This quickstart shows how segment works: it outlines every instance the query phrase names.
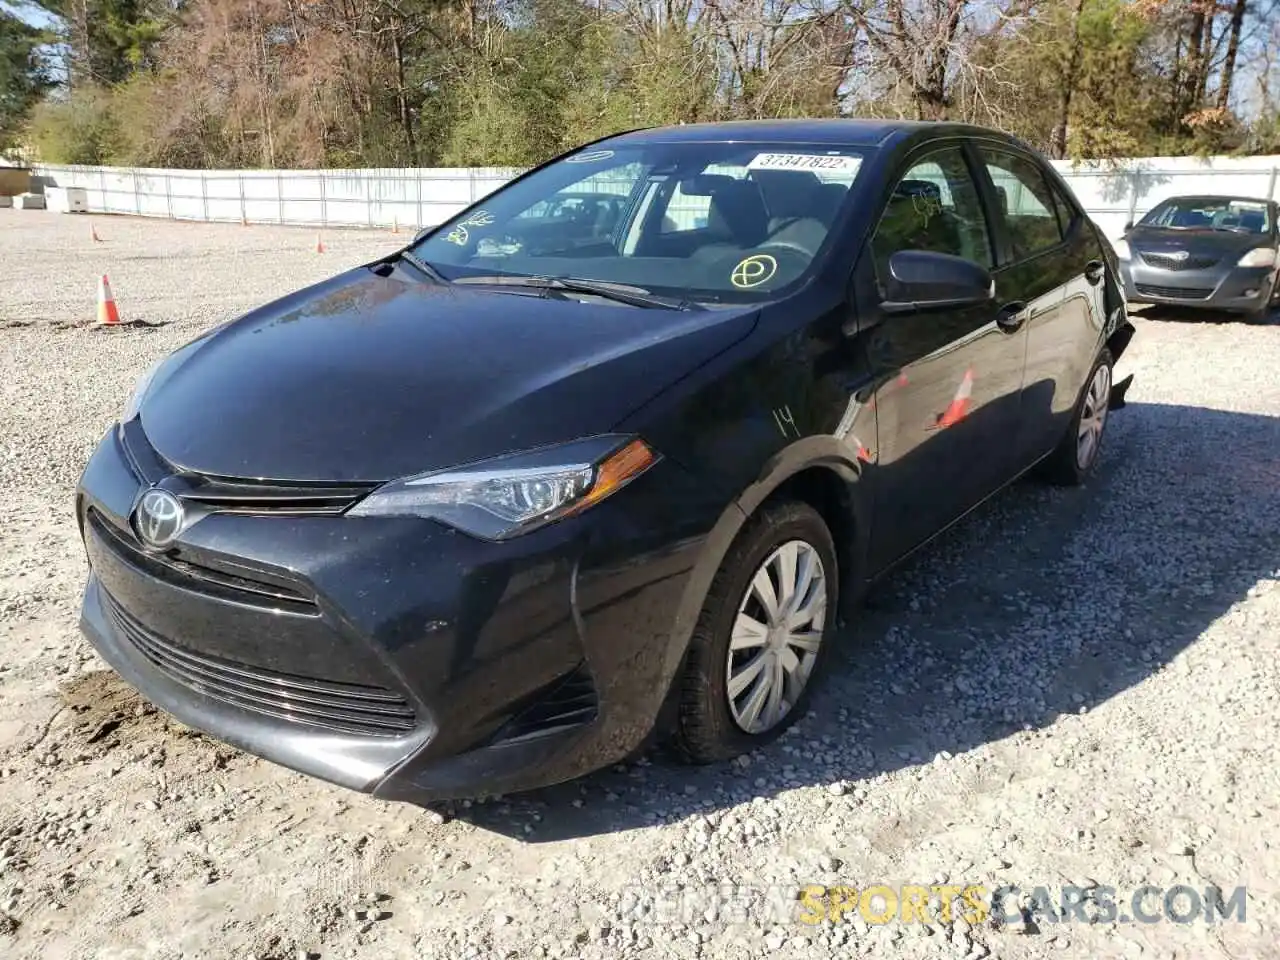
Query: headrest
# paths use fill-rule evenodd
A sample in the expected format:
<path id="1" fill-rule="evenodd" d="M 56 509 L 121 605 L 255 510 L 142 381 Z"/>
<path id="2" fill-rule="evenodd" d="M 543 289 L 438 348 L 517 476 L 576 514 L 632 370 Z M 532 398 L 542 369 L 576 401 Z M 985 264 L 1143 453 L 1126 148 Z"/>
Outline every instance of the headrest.
<path id="1" fill-rule="evenodd" d="M 901 181 L 894 190 L 894 197 L 913 198 L 917 197 L 940 201 L 942 197 L 941 188 L 936 184 L 930 181 L 910 179 Z"/>
<path id="2" fill-rule="evenodd" d="M 749 175 L 752 180 L 758 183 L 770 215 L 774 217 L 794 217 L 811 215 L 815 204 L 815 195 L 822 185 L 820 180 L 810 171 L 752 170 Z"/>
<path id="3" fill-rule="evenodd" d="M 744 246 L 756 246 L 768 233 L 768 214 L 758 184 L 749 180 L 736 180 L 725 176 L 727 182 L 717 186 L 712 193 L 709 216 L 714 220 L 719 220 L 728 230 L 737 244 Z"/>

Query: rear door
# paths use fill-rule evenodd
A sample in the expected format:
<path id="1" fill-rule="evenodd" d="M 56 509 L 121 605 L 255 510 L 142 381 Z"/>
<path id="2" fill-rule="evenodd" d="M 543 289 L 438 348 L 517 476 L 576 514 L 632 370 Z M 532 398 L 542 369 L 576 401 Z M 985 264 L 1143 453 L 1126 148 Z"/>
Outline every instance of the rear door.
<path id="1" fill-rule="evenodd" d="M 888 260 L 897 250 L 928 250 L 964 257 L 991 269 L 995 264 L 994 237 L 976 180 L 972 159 L 959 139 L 918 149 L 897 170 L 868 249 L 861 255 L 855 276 L 860 324 L 870 365 L 880 385 L 875 394 L 879 448 L 876 475 L 876 501 L 871 548 L 875 567 L 890 563 L 973 507 L 1008 478 L 1011 467 L 1009 439 L 1017 429 L 1025 347 L 1020 304 L 998 284 L 994 302 L 969 308 L 886 315 L 880 309 Z"/>
<path id="2" fill-rule="evenodd" d="M 1021 291 L 1018 296 L 1027 303 L 1026 358 L 1021 408 L 1022 420 L 1013 446 L 1017 469 L 1024 468 L 1056 446 L 1067 427 L 1090 368 L 1105 320 L 1103 251 L 1085 216 L 1045 169 L 1042 160 L 1001 142 L 981 142 L 975 146 L 996 210 L 996 242 L 1000 263 L 997 273 L 1003 286 Z"/>

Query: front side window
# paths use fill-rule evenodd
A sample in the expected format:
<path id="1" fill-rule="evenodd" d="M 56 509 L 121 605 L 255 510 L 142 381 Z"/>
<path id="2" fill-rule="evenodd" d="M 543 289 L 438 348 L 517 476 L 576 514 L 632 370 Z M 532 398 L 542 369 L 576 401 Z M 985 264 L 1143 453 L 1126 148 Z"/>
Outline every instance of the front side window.
<path id="1" fill-rule="evenodd" d="M 412 251 L 452 282 L 480 282 L 489 277 L 561 277 L 635 286 L 652 293 L 711 301 L 739 302 L 762 299 L 806 278 L 826 246 L 834 221 L 850 201 L 863 157 L 857 150 L 827 144 L 795 143 L 781 144 L 658 142 L 603 149 L 585 148 L 502 189 L 418 242 Z"/>
<path id="2" fill-rule="evenodd" d="M 990 236 L 977 189 L 960 148 L 949 148 L 929 155 L 913 164 L 893 189 L 872 241 L 872 248 L 878 276 L 886 277 L 889 258 L 899 250 L 918 250 L 944 253 L 965 258 L 989 268 L 992 264 Z"/>
<path id="3" fill-rule="evenodd" d="M 1179 198 L 1162 202 L 1139 221 L 1144 225 L 1172 228 L 1226 230 L 1243 233 L 1268 234 L 1272 228 L 1269 206 L 1265 202 L 1240 199 L 1218 198 Z"/>
<path id="4" fill-rule="evenodd" d="M 1063 238 L 1053 194 L 1047 181 L 1034 163 L 1022 157 L 983 148 L 981 152 L 987 170 L 993 183 L 1009 234 L 1014 260 L 1023 260 L 1056 246 Z"/>

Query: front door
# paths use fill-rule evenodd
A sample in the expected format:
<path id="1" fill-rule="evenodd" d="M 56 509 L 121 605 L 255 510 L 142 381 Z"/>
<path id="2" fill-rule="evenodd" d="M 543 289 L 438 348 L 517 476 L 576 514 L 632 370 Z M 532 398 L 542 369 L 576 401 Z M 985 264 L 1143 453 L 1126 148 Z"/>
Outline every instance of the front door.
<path id="1" fill-rule="evenodd" d="M 869 363 L 881 385 L 875 392 L 878 439 L 875 505 L 871 535 L 872 564 L 876 569 L 892 562 L 972 508 L 1008 478 L 1014 461 L 1011 445 L 1017 433 L 1025 351 L 1026 304 L 1003 295 L 998 278 L 994 302 L 971 308 L 886 315 L 879 308 L 889 256 L 902 249 L 927 250 L 964 257 L 991 269 L 995 266 L 993 234 L 967 153 L 958 141 L 911 156 L 884 202 L 883 213 L 868 249 L 863 252 L 855 273 L 858 315 Z"/>

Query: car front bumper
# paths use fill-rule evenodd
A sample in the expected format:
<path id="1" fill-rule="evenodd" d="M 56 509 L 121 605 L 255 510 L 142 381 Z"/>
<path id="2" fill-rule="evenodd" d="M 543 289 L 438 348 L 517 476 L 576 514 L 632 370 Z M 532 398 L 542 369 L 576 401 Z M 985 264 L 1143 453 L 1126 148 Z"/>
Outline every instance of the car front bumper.
<path id="1" fill-rule="evenodd" d="M 135 474 L 116 428 L 104 437 L 86 468 L 77 493 L 77 512 L 91 569 L 80 617 L 84 634 L 109 665 L 147 698 L 185 724 L 270 761 L 354 790 L 413 803 L 514 792 L 562 782 L 614 762 L 639 747 L 651 731 L 684 652 L 673 628 L 684 586 L 715 517 L 696 509 L 691 478 L 671 461 L 661 461 L 624 492 L 581 515 L 504 543 L 482 542 L 421 518 L 210 514 L 187 528 L 174 549 L 162 555 L 142 548 L 129 525 L 130 510 L 147 485 Z"/>
<path id="2" fill-rule="evenodd" d="M 1202 270 L 1172 270 L 1150 266 L 1138 259 L 1121 261 L 1121 272 L 1127 301 L 1135 303 L 1164 304 L 1234 312 L 1251 312 L 1265 308 L 1271 296 L 1275 281 L 1275 268 L 1264 267 L 1250 268 L 1218 265 Z"/>

